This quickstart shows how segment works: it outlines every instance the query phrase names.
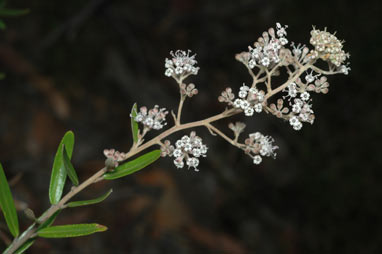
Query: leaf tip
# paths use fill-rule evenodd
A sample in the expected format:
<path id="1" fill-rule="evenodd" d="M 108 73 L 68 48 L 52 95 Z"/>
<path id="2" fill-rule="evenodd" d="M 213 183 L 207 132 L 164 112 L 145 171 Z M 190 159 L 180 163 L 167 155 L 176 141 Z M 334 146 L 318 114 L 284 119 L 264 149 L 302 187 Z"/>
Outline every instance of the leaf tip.
<path id="1" fill-rule="evenodd" d="M 108 230 L 107 226 L 102 225 L 98 224 L 97 223 L 97 228 L 99 232 L 103 232 L 107 230 Z"/>

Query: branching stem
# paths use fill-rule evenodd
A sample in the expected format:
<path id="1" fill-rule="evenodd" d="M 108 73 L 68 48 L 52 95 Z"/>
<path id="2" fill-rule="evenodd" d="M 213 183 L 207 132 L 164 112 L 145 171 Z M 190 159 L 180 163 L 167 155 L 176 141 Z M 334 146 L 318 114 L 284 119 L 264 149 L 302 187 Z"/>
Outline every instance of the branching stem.
<path id="1" fill-rule="evenodd" d="M 53 205 L 38 218 L 36 223 L 33 224 L 17 238 L 15 238 L 11 244 L 2 254 L 12 254 L 18 249 L 27 241 L 32 238 L 36 237 L 37 230 L 38 226 L 45 222 L 55 213 L 59 210 L 66 208 L 66 203 L 77 194 L 92 184 L 103 180 L 103 176 L 107 171 L 107 167 L 101 169 L 85 181 L 70 190 L 58 203 Z M 127 159 L 132 157 L 144 150 L 154 145 L 162 145 L 161 140 L 174 133 L 183 130 L 200 126 L 208 126 L 220 135 L 221 135 L 216 128 L 209 124 L 218 120 L 232 116 L 241 112 L 241 110 L 237 109 L 230 109 L 224 111 L 221 113 L 205 119 L 197 121 L 184 124 L 175 124 L 174 126 L 160 134 L 156 137 L 140 145 L 133 145 L 127 155 Z M 179 111 L 178 114 L 180 116 Z"/>

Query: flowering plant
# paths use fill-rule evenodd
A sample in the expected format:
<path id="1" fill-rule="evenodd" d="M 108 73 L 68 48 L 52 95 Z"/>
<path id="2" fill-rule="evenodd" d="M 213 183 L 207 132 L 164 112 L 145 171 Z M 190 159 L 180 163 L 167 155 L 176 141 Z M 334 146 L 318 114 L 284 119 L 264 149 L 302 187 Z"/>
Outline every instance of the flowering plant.
<path id="1" fill-rule="evenodd" d="M 201 126 L 207 128 L 213 136 L 218 135 L 234 146 L 242 150 L 251 158 L 254 164 L 260 164 L 265 157 L 275 158 L 277 149 L 273 138 L 258 132 L 251 133 L 242 142 L 240 135 L 244 132 L 246 125 L 241 122 L 231 123 L 227 126 L 234 133 L 231 137 L 212 124 L 219 120 L 243 113 L 246 117 L 253 117 L 262 112 L 275 116 L 288 122 L 294 130 L 301 130 L 304 123 L 313 124 L 315 117 L 312 104 L 312 93 L 327 93 L 329 85 L 326 76 L 336 74 L 348 74 L 350 68 L 346 62 L 350 55 L 343 50 L 343 43 L 333 34 L 313 28 L 310 40 L 312 47 L 300 44 L 290 43 L 287 38 L 287 27 L 277 23 L 275 28 L 270 28 L 246 51 L 236 55 L 236 59 L 246 67 L 252 79 L 252 84 L 243 84 L 235 96 L 234 89 L 227 87 L 218 97 L 218 101 L 225 104 L 225 109 L 220 113 L 202 120 L 182 124 L 181 118 L 184 101 L 198 94 L 196 86 L 185 81 L 189 76 L 198 74 L 197 60 L 190 50 L 186 51 L 179 50 L 170 53 L 171 57 L 165 60 L 165 75 L 175 80 L 179 86 L 180 98 L 177 112 L 171 111 L 174 124 L 150 140 L 145 140 L 146 134 L 151 131 L 159 131 L 167 126 L 166 118 L 169 111 L 156 105 L 151 110 L 144 106 L 138 109 L 135 103 L 130 113 L 133 142 L 130 150 L 126 153 L 110 149 L 103 150 L 106 157 L 105 167 L 86 180 L 80 183 L 71 161 L 74 144 L 74 133 L 67 132 L 60 143 L 54 160 L 49 191 L 51 207 L 37 219 L 32 212 L 28 211 L 29 217 L 33 217 L 34 223 L 20 235 L 16 210 L 14 206 L 12 196 L 3 170 L 0 165 L 0 204 L 10 231 L 15 238 L 3 254 L 21 253 L 31 246 L 37 237 L 55 238 L 80 236 L 106 230 L 104 226 L 96 224 L 84 224 L 57 226 L 51 226 L 58 214 L 66 208 L 94 204 L 102 201 L 110 195 L 111 190 L 102 196 L 92 200 L 68 202 L 78 193 L 95 182 L 120 178 L 133 173 L 152 163 L 160 157 L 171 157 L 176 168 L 189 167 L 199 172 L 200 159 L 206 157 L 209 149 L 194 130 L 173 143 L 165 138 L 176 132 Z M 64 185 L 68 177 L 74 186 L 66 195 L 62 197 Z M 129 160 L 152 146 L 159 146 L 160 149 L 153 150 L 134 159 Z M 285 77 L 285 81 L 279 84 L 273 81 L 276 76 Z M 318 68 L 317 62 L 327 62 L 327 69 Z"/>

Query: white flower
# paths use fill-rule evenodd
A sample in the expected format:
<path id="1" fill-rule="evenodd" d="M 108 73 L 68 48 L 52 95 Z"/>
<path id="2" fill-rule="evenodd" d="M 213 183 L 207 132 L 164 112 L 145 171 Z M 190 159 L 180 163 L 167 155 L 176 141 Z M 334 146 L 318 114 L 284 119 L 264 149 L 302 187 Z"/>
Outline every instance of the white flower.
<path id="1" fill-rule="evenodd" d="M 289 97 L 292 98 L 296 97 L 297 95 L 297 87 L 296 83 L 292 82 L 293 83 L 288 84 L 287 88 L 288 94 Z"/>
<path id="2" fill-rule="evenodd" d="M 255 140 L 259 140 L 263 135 L 259 132 L 256 132 L 249 135 L 250 138 L 254 138 Z"/>
<path id="3" fill-rule="evenodd" d="M 205 155 L 206 154 L 208 149 L 206 145 L 201 145 L 200 147 L 200 151 L 202 155 Z"/>
<path id="4" fill-rule="evenodd" d="M 257 155 L 253 157 L 253 163 L 257 165 L 261 163 L 262 161 L 262 159 L 260 155 Z"/>
<path id="5" fill-rule="evenodd" d="M 178 75 L 183 73 L 183 68 L 179 66 L 175 68 L 175 73 Z"/>
<path id="6" fill-rule="evenodd" d="M 240 91 L 245 91 L 246 92 L 250 90 L 250 88 L 248 86 L 244 85 L 243 84 L 240 88 Z"/>
<path id="7" fill-rule="evenodd" d="M 343 74 L 348 75 L 348 74 L 351 69 L 351 68 L 345 65 L 341 65 L 343 66 L 340 66 L 340 70 Z"/>
<path id="8" fill-rule="evenodd" d="M 190 167 L 188 168 L 193 167 L 195 171 L 200 171 L 197 168 L 197 167 L 199 164 L 199 160 L 196 158 L 188 158 L 186 164 L 187 162 L 187 166 Z"/>
<path id="9" fill-rule="evenodd" d="M 310 96 L 311 95 L 307 92 L 303 92 L 300 96 L 302 100 L 306 101 L 309 100 Z"/>
<path id="10" fill-rule="evenodd" d="M 253 59 L 251 59 L 248 63 L 249 68 L 253 69 L 256 65 L 256 61 Z"/>
<path id="11" fill-rule="evenodd" d="M 315 79 L 315 77 L 311 74 L 309 74 L 305 76 L 305 80 L 309 83 L 313 82 Z"/>
<path id="12" fill-rule="evenodd" d="M 143 122 L 143 124 L 151 128 L 154 123 L 154 120 L 151 118 L 146 118 Z"/>
<path id="13" fill-rule="evenodd" d="M 184 147 L 184 151 L 189 152 L 191 152 L 192 148 L 193 147 L 191 143 L 186 143 Z"/>
<path id="14" fill-rule="evenodd" d="M 184 166 L 183 158 L 176 158 L 174 161 L 174 165 L 178 168 L 183 168 Z"/>
<path id="15" fill-rule="evenodd" d="M 240 108 L 242 103 L 242 99 L 235 99 L 234 103 L 234 107 L 239 108 Z"/>
<path id="16" fill-rule="evenodd" d="M 246 100 L 242 100 L 240 106 L 243 110 L 247 109 L 250 105 L 250 103 Z"/>
<path id="17" fill-rule="evenodd" d="M 171 77 L 174 71 L 173 70 L 173 69 L 168 68 L 167 70 L 166 68 L 165 74 L 166 76 Z"/>
<path id="18" fill-rule="evenodd" d="M 254 110 L 258 113 L 262 112 L 262 104 L 261 103 L 257 103 L 256 105 L 255 103 Z"/>
<path id="19" fill-rule="evenodd" d="M 303 123 L 299 122 L 293 126 L 293 129 L 298 131 L 299 130 L 302 128 L 302 124 Z"/>
<path id="20" fill-rule="evenodd" d="M 261 64 L 266 67 L 270 64 L 270 61 L 268 57 L 263 57 L 265 58 L 261 59 Z"/>
<path id="21" fill-rule="evenodd" d="M 300 122 L 296 116 L 294 116 L 290 118 L 289 121 L 290 125 L 294 126 L 299 124 Z"/>
<path id="22" fill-rule="evenodd" d="M 247 91 L 244 91 L 243 90 L 239 91 L 239 94 L 238 94 L 240 98 L 245 98 L 247 95 Z"/>
<path id="23" fill-rule="evenodd" d="M 249 107 L 245 109 L 244 112 L 246 116 L 252 116 L 254 113 L 254 109 L 250 107 Z"/>
<path id="24" fill-rule="evenodd" d="M 281 45 L 286 45 L 288 42 L 289 41 L 285 38 L 280 38 L 280 41 Z"/>
<path id="25" fill-rule="evenodd" d="M 201 149 L 199 148 L 195 148 L 192 150 L 192 154 L 196 157 L 200 157 L 201 153 Z"/>
<path id="26" fill-rule="evenodd" d="M 182 150 L 180 149 L 175 149 L 173 153 L 173 155 L 176 159 L 177 158 L 182 156 Z"/>
<path id="27" fill-rule="evenodd" d="M 182 142 L 186 143 L 190 142 L 190 138 L 186 135 L 184 135 L 181 140 Z"/>
<path id="28" fill-rule="evenodd" d="M 183 140 L 177 140 L 175 144 L 177 148 L 180 148 L 184 146 L 184 144 Z"/>
<path id="29" fill-rule="evenodd" d="M 292 107 L 292 111 L 295 113 L 299 113 L 301 110 L 301 106 L 298 104 L 294 104 Z"/>
<path id="30" fill-rule="evenodd" d="M 262 102 L 264 99 L 264 94 L 259 92 L 258 91 L 257 96 L 258 101 Z"/>

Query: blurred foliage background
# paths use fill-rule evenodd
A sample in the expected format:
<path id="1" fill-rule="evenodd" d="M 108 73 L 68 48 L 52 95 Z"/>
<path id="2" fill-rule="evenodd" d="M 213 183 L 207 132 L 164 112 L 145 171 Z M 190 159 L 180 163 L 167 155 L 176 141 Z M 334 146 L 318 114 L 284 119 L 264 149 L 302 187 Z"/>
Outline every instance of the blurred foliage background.
<path id="1" fill-rule="evenodd" d="M 132 253 L 136 254 L 185 253 L 260 253 L 302 253 L 382 253 L 382 199 L 380 150 L 382 115 L 380 82 L 378 78 L 381 68 L 381 3 L 377 1 L 360 1 L 352 4 L 344 0 L 331 1 L 239 0 L 234 1 L 162 0 L 151 1 L 137 0 L 88 0 L 84 1 L 12 0 L 7 3 L 12 8 L 30 8 L 30 14 L 21 17 L 4 19 L 8 29 L 0 33 L 0 70 L 7 75 L 0 83 L 0 158 L 8 177 L 13 179 L 13 191 L 20 212 L 28 206 L 40 215 L 48 206 L 48 185 L 54 153 L 63 134 L 70 129 L 77 135 L 73 161 L 82 180 L 104 165 L 103 149 L 113 147 L 126 152 L 131 144 L 129 112 L 133 102 L 151 107 L 156 104 L 173 110 L 178 104 L 177 84 L 164 76 L 164 60 L 170 50 L 189 49 L 196 53 L 201 69 L 198 76 L 191 78 L 199 90 L 199 95 L 186 102 L 184 120 L 191 121 L 206 117 L 225 109 L 216 99 L 227 85 L 237 89 L 241 84 L 250 80 L 244 66 L 234 60 L 234 55 L 247 49 L 264 31 L 278 22 L 289 25 L 288 40 L 309 44 L 311 25 L 337 32 L 338 38 L 346 40 L 345 48 L 351 55 L 351 73 L 347 76 L 338 75 L 329 78 L 330 94 L 313 96 L 316 117 L 315 125 L 305 127 L 299 132 L 293 131 L 289 124 L 264 114 L 252 119 L 237 117 L 246 121 L 248 132 L 260 131 L 273 136 L 280 147 L 277 160 L 267 159 L 259 166 L 254 166 L 247 156 L 218 137 L 211 137 L 205 129 L 196 130 L 210 148 L 208 157 L 201 162 L 199 174 L 187 169 L 177 170 L 167 158 L 128 178 L 111 182 L 100 182 L 82 193 L 79 198 L 92 198 L 113 186 L 114 192 L 108 200 L 96 206 L 67 210 L 57 219 L 56 224 L 97 222 L 109 226 L 107 232 L 86 237 L 60 240 L 38 240 L 28 253 Z M 23 229 L 31 222 L 22 217 Z M 227 121 L 218 124 L 228 132 Z M 7 241 L 7 235 L 1 232 L 1 239 Z M 0 250 L 6 246 L 0 241 Z"/>

